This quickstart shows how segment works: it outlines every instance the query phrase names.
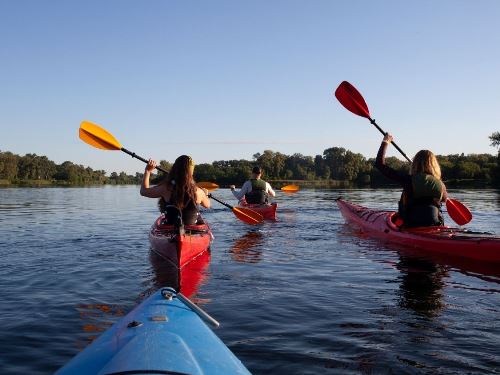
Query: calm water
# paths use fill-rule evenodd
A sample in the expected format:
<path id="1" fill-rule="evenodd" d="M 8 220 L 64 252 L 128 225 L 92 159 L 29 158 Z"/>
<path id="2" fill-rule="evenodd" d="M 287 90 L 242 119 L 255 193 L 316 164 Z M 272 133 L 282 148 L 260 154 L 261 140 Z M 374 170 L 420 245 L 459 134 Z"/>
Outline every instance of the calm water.
<path id="1" fill-rule="evenodd" d="M 372 207 L 392 208 L 400 195 L 397 190 L 306 190 L 292 196 L 278 194 L 279 222 L 250 227 L 238 221 L 231 212 L 217 203 L 203 215 L 212 226 L 215 237 L 210 257 L 203 258 L 182 276 L 181 289 L 222 323 L 216 332 L 254 374 L 415 374 L 500 373 L 500 269 L 465 262 L 415 257 L 397 249 L 360 236 L 345 224 L 334 202 L 337 196 Z M 177 280 L 160 260 L 150 255 L 147 232 L 157 214 L 154 200 L 140 197 L 136 186 L 128 187 L 0 189 L 0 374 L 50 374 L 65 363 L 103 331 L 159 287 Z M 451 191 L 452 196 L 467 204 L 475 214 L 470 229 L 500 233 L 500 194 L 492 190 L 470 191 Z M 234 203 L 228 190 L 218 190 L 216 196 Z"/>

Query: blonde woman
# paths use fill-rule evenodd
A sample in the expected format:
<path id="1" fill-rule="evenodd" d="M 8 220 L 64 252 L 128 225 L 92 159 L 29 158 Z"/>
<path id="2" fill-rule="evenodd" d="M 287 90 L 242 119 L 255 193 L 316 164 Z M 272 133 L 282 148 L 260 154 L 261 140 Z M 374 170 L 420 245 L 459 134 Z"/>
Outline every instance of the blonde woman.
<path id="1" fill-rule="evenodd" d="M 151 198 L 159 198 L 159 207 L 161 212 L 164 213 L 168 224 L 174 224 L 183 223 L 187 225 L 192 225 L 200 222 L 200 218 L 198 208 L 198 204 L 206 208 L 210 208 L 210 201 L 208 197 L 208 190 L 197 187 L 193 178 L 194 167 L 194 163 L 191 157 L 186 155 L 180 155 L 175 161 L 166 178 L 157 185 L 152 187 L 148 186 L 151 173 L 155 168 L 157 164 L 154 160 L 150 159 L 146 167 L 141 187 L 140 195 Z"/>
<path id="2" fill-rule="evenodd" d="M 387 133 L 384 137 L 378 152 L 375 165 L 384 176 L 401 184 L 403 188 L 398 210 L 399 216 L 403 221 L 404 227 L 412 227 L 442 225 L 444 224 L 441 208 L 441 204 L 447 200 L 447 192 L 444 184 L 441 179 L 441 170 L 438 162 L 434 154 L 430 151 L 426 150 L 422 150 L 417 153 L 413 159 L 409 174 L 398 172 L 385 164 L 385 154 L 388 146 L 393 140 L 393 136 Z"/>

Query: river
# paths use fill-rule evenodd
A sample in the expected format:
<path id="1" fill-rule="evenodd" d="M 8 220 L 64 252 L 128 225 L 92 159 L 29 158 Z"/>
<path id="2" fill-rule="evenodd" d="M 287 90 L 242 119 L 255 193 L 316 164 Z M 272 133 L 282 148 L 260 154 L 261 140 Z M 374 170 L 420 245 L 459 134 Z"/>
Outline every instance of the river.
<path id="1" fill-rule="evenodd" d="M 279 192 L 276 198 L 279 220 L 254 227 L 240 222 L 230 211 L 216 202 L 202 214 L 211 225 L 215 237 L 210 255 L 200 258 L 181 280 L 183 291 L 222 324 L 215 332 L 254 374 L 500 374 L 500 268 L 493 266 L 418 256 L 362 236 L 344 223 L 334 199 L 339 197 L 374 208 L 394 208 L 399 196 L 399 190 L 310 190 L 289 195 Z M 0 369 L 2 374 L 51 374 L 153 291 L 174 281 L 161 261 L 149 252 L 148 231 L 158 213 L 155 200 L 139 197 L 137 185 L 76 188 L 0 188 L 0 317 Z M 451 190 L 449 195 L 466 204 L 475 215 L 469 229 L 500 233 L 500 193 L 495 190 Z M 235 204 L 229 190 L 220 189 L 213 194 Z"/>

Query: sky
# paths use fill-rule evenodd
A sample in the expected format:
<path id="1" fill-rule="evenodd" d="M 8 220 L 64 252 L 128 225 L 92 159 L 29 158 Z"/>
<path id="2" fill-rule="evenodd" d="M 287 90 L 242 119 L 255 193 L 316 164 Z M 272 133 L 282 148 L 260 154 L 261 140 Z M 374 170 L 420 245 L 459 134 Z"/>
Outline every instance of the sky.
<path id="1" fill-rule="evenodd" d="M 490 146 L 489 136 L 500 128 L 500 0 L 351 1 L 321 0 L 241 0 L 153 0 L 141 1 L 119 0 L 0 0 L 0 150 L 22 155 L 29 153 L 44 155 L 59 164 L 67 160 L 98 170 L 134 173 L 144 171 L 144 164 L 120 151 L 104 151 L 93 148 L 78 139 L 79 124 L 85 120 L 94 122 L 113 134 L 122 146 L 145 158 L 173 161 L 181 154 L 190 154 L 197 163 L 210 163 L 216 160 L 251 159 L 255 153 L 271 150 L 289 155 L 296 153 L 314 157 L 330 147 L 342 147 L 370 158 L 375 156 L 382 136 L 368 121 L 349 112 L 340 105 L 333 94 L 339 84 L 346 79 L 361 92 L 373 117 L 384 131 L 390 132 L 401 149 L 410 157 L 423 147 L 441 155 L 483 153 L 496 154 L 497 150 Z M 401 157 L 394 148 L 388 155 Z"/>

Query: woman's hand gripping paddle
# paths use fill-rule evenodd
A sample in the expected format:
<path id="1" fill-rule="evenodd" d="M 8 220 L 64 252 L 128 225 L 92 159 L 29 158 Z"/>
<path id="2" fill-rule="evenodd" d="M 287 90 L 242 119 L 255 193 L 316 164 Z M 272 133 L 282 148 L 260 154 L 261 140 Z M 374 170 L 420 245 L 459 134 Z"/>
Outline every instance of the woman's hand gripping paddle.
<path id="1" fill-rule="evenodd" d="M 338 87 L 335 92 L 335 95 L 339 102 L 349 111 L 359 116 L 369 119 L 370 123 L 373 125 L 385 136 L 386 132 L 382 130 L 370 116 L 368 107 L 361 93 L 352 85 L 348 81 L 343 81 Z M 460 202 L 454 199 L 449 198 L 446 202 L 447 211 L 452 219 L 459 225 L 464 225 L 472 220 L 472 214 L 468 208 Z M 395 142 L 390 143 L 411 163 L 411 159 L 397 146 Z"/>

